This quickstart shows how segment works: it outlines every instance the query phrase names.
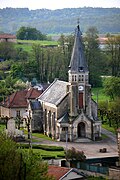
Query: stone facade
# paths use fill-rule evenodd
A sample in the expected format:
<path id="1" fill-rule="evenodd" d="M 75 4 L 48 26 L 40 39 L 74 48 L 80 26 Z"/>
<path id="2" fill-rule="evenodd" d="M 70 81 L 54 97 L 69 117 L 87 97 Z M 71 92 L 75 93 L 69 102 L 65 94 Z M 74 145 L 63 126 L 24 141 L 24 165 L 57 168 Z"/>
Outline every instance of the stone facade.
<path id="1" fill-rule="evenodd" d="M 69 67 L 68 76 L 69 82 L 61 81 L 56 79 L 37 100 L 42 104 L 44 114 L 43 119 L 43 125 L 44 133 L 59 141 L 75 141 L 80 138 L 88 138 L 94 140 L 101 136 L 101 123 L 97 116 L 97 103 L 92 99 L 91 90 L 91 86 L 89 83 L 89 73 L 86 61 L 84 55 L 82 39 L 81 32 L 78 24 L 77 27 L 74 44 L 73 50 Z"/>

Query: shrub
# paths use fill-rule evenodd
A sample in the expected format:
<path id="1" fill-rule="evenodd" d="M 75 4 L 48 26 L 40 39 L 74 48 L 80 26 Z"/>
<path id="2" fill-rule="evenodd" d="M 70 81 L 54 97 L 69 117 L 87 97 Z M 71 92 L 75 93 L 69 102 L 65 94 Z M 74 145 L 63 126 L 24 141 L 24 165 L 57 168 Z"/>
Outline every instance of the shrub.
<path id="1" fill-rule="evenodd" d="M 48 151 L 64 151 L 64 148 L 63 147 L 55 146 L 39 145 L 33 144 L 32 147 L 34 149 L 40 149 Z M 29 144 L 18 144 L 18 147 L 25 148 L 29 148 Z"/>
<path id="2" fill-rule="evenodd" d="M 66 159 L 69 160 L 76 160 L 85 161 L 86 157 L 87 156 L 85 156 L 83 151 L 78 151 L 73 147 L 67 151 L 66 154 Z"/>

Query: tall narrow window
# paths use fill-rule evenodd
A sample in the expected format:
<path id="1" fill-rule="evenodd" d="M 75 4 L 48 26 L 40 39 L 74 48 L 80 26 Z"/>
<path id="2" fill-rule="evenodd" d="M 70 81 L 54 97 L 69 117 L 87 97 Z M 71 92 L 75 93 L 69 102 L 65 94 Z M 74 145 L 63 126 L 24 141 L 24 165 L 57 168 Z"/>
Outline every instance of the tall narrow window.
<path id="1" fill-rule="evenodd" d="M 16 117 L 20 117 L 20 110 L 17 110 L 16 113 Z"/>
<path id="2" fill-rule="evenodd" d="M 79 107 L 80 109 L 83 108 L 83 93 L 81 91 L 79 94 Z"/>
<path id="3" fill-rule="evenodd" d="M 75 82 L 76 80 L 76 74 L 75 76 Z"/>

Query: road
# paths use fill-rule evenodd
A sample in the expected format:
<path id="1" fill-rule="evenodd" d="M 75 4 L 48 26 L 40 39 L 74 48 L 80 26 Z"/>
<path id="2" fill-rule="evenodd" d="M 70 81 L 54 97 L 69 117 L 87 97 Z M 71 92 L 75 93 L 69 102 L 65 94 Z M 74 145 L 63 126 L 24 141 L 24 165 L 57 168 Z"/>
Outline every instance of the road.
<path id="1" fill-rule="evenodd" d="M 106 135 L 108 137 L 100 141 L 94 141 L 96 142 L 91 141 L 87 142 L 66 142 L 68 143 L 64 142 L 59 142 L 46 140 L 39 138 L 34 137 L 32 138 L 37 139 L 39 145 L 40 144 L 44 144 L 54 146 L 60 146 L 64 147 L 65 151 L 67 147 L 67 149 L 69 149 L 73 147 L 77 149 L 75 150 L 83 151 L 88 159 L 89 158 L 105 157 L 118 156 L 117 141 L 116 136 L 112 133 L 104 129 L 102 129 L 102 133 Z M 101 154 L 100 149 L 102 149 L 105 148 L 107 149 L 107 151 L 106 153 L 102 153 Z"/>

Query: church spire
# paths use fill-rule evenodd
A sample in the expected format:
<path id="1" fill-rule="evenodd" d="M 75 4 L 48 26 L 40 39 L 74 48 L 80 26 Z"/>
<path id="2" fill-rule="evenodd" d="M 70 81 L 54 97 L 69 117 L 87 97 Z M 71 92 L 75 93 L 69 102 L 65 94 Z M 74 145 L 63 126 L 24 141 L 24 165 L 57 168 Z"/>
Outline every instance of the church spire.
<path id="1" fill-rule="evenodd" d="M 88 67 L 86 61 L 83 49 L 82 36 L 81 36 L 82 34 L 80 30 L 79 21 L 78 19 L 78 24 L 76 29 L 75 36 L 74 46 L 73 49 L 70 63 L 69 68 L 70 71 L 73 72 L 77 73 L 80 72 L 86 72 L 88 71 Z"/>

